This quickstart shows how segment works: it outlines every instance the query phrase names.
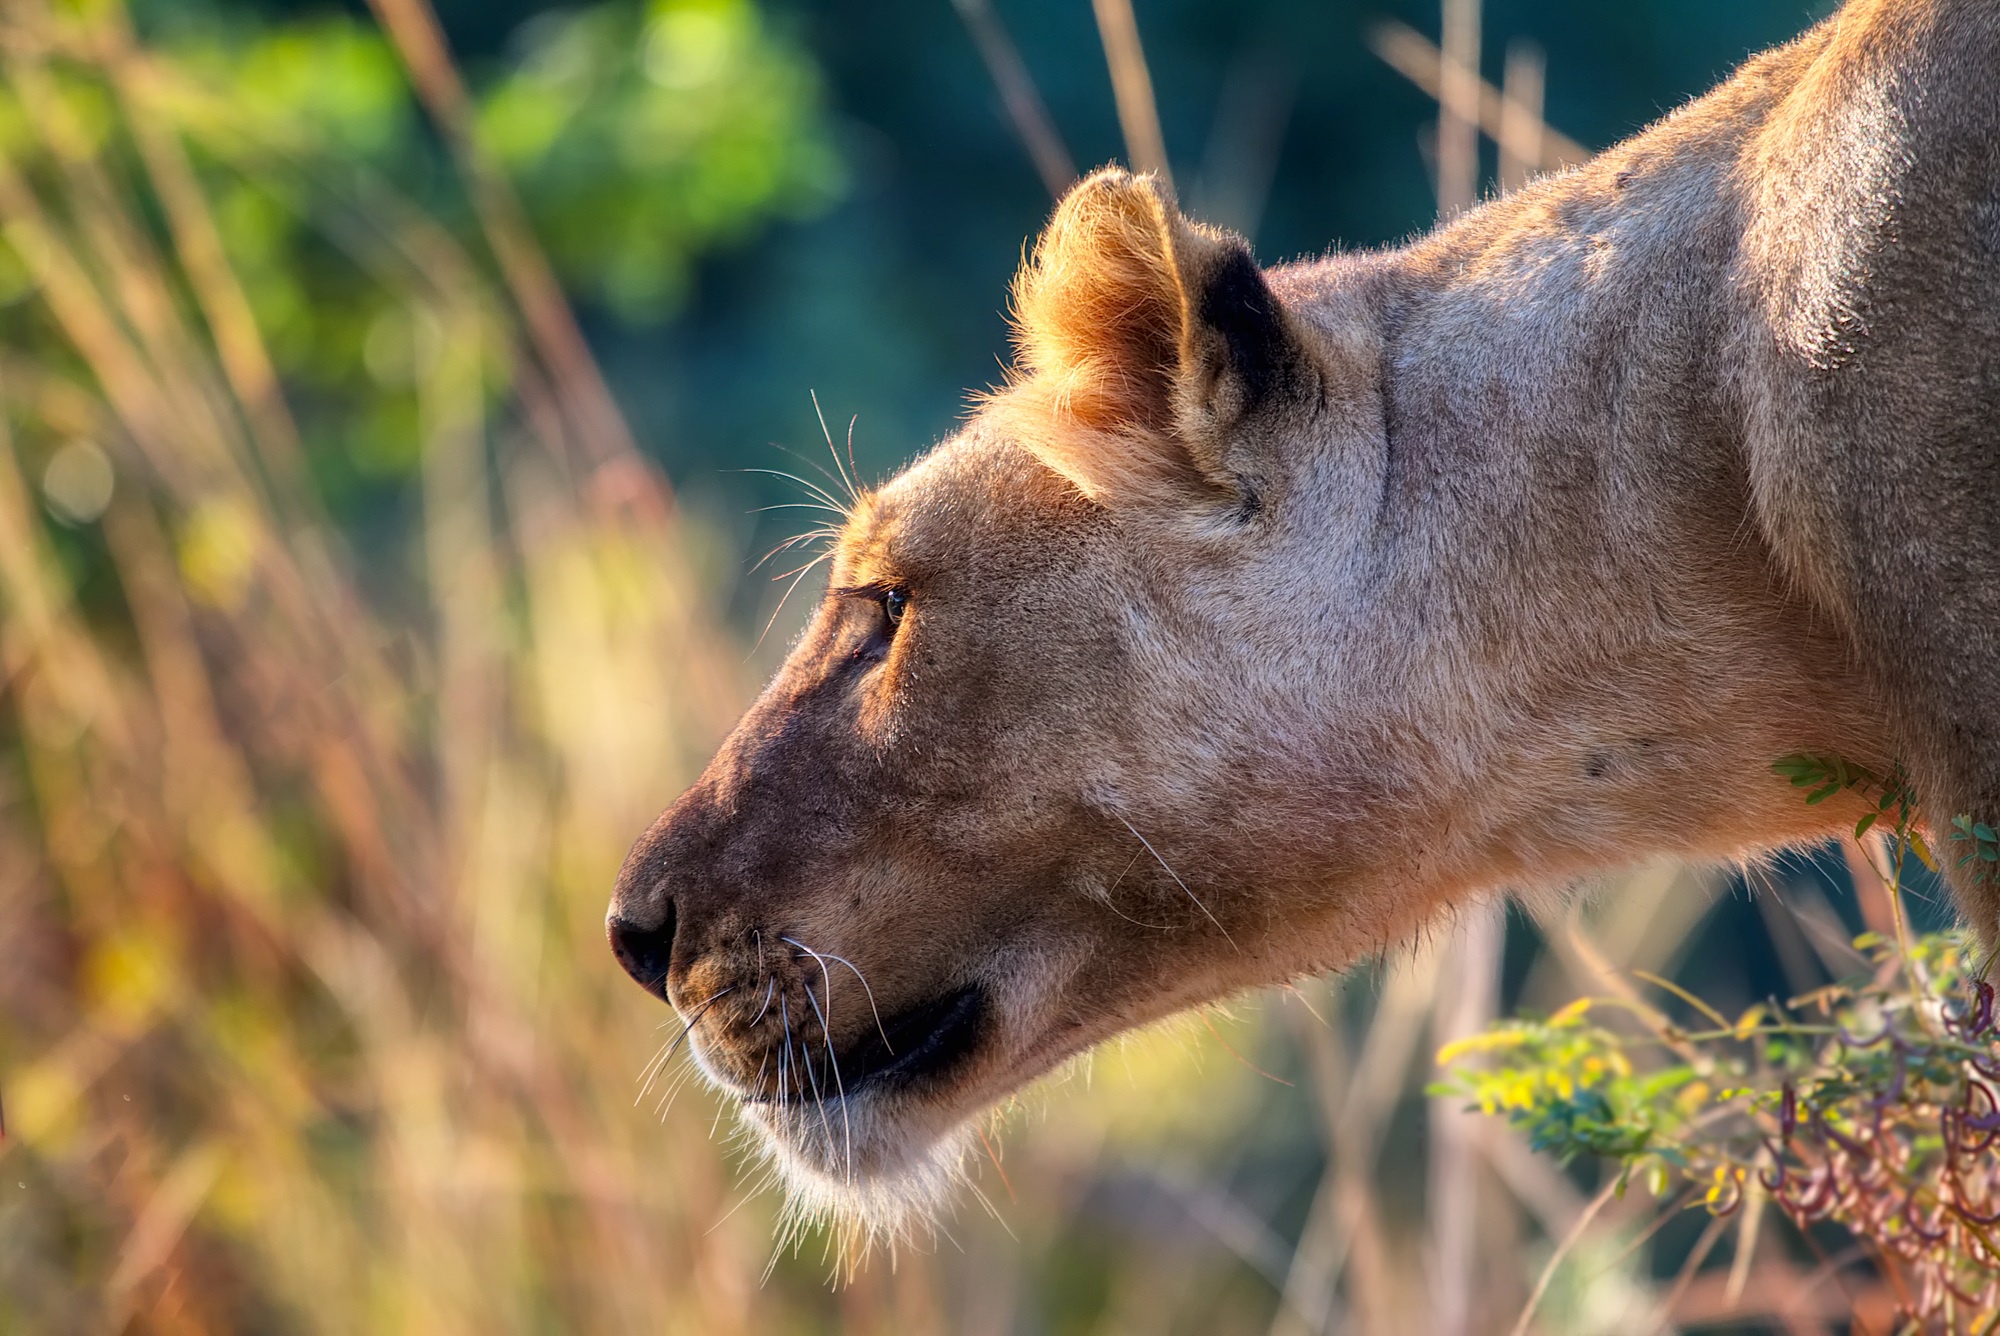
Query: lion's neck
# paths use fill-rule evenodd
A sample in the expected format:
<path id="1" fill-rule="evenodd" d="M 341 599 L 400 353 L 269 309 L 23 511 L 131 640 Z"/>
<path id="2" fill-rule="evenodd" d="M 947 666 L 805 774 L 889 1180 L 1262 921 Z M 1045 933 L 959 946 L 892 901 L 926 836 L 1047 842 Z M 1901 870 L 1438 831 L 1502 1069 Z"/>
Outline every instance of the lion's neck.
<path id="1" fill-rule="evenodd" d="M 1738 107 L 1735 119 L 1679 116 L 1587 169 L 1541 182 L 1400 253 L 1328 262 L 1325 301 L 1370 303 L 1381 328 L 1384 430 L 1367 590 L 1342 599 L 1367 614 L 1327 662 L 1341 735 L 1329 743 L 1329 773 L 1362 765 L 1403 775 L 1413 821 L 1454 834 L 1439 856 L 1451 876 L 1477 867 L 1479 880 L 1542 880 L 1671 847 L 1731 855 L 1810 833 L 1826 820 L 1773 779 L 1772 761 L 1803 750 L 1879 760 L 1879 732 L 1838 636 L 1783 579 L 1751 514 L 1742 416 L 1726 364 L 1744 328 L 1729 279 L 1739 232 L 1731 181 L 1736 143 L 1750 131 Z M 1355 682 L 1371 683 L 1385 728 L 1352 729 Z M 1397 738 L 1397 757 L 1356 754 Z"/>

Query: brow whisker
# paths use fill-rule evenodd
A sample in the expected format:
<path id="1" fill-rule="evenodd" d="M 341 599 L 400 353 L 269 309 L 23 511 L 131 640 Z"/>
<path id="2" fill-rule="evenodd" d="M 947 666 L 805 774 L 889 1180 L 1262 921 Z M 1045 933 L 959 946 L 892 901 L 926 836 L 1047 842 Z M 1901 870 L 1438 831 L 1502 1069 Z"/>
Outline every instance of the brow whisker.
<path id="1" fill-rule="evenodd" d="M 830 471 L 815 457 L 777 442 L 772 442 L 773 447 L 797 460 L 811 469 L 820 477 L 826 480 L 828 484 L 838 486 L 851 495 L 855 492 L 845 478 Z M 823 436 L 825 431 L 822 421 Z"/>
<path id="2" fill-rule="evenodd" d="M 798 585 L 813 568 L 830 557 L 832 553 L 823 553 L 811 562 L 794 572 L 788 573 L 793 576 L 792 580 L 760 635 L 752 652 L 759 648 L 781 614 Z M 779 579 L 786 578 L 782 575 L 774 578 Z"/>
<path id="3" fill-rule="evenodd" d="M 832 552 L 822 552 L 803 565 L 778 573 L 772 577 L 773 581 L 783 580 L 796 575 L 800 575 L 827 560 L 832 556 Z"/>
<path id="4" fill-rule="evenodd" d="M 1224 937 L 1235 950 L 1241 951 L 1228 932 L 1182 879 L 1165 861 L 1153 847 L 1122 814 L 1117 814 L 1121 822 L 1161 867 L 1167 873 Z"/>
<path id="5" fill-rule="evenodd" d="M 853 478 L 843 465 L 830 433 L 820 404 L 815 391 L 809 391 L 820 426 L 830 453 L 850 498 L 858 500 L 858 489 Z M 852 429 L 850 425 L 850 443 Z"/>
<path id="6" fill-rule="evenodd" d="M 841 511 L 825 502 L 817 500 L 777 503 L 752 508 L 749 513 L 756 514 L 769 513 L 786 509 L 812 509 L 842 514 L 847 513 Z"/>
<path id="7" fill-rule="evenodd" d="M 853 451 L 853 440 L 855 427 L 858 422 L 858 414 L 851 416 L 845 439 L 847 462 L 847 472 L 850 477 L 850 491 L 856 493 L 858 501 L 858 469 L 855 465 Z"/>
<path id="8" fill-rule="evenodd" d="M 839 532 L 831 527 L 812 530 L 787 538 L 773 547 L 749 568 L 749 573 L 754 573 L 780 554 L 806 543 L 815 542 L 831 543 L 839 539 Z"/>
<path id="9" fill-rule="evenodd" d="M 840 498 L 809 480 L 785 470 L 751 467 L 738 471 L 768 475 L 789 481 L 806 490 L 809 495 L 823 502 L 845 516 L 852 516 L 852 505 L 842 505 Z"/>

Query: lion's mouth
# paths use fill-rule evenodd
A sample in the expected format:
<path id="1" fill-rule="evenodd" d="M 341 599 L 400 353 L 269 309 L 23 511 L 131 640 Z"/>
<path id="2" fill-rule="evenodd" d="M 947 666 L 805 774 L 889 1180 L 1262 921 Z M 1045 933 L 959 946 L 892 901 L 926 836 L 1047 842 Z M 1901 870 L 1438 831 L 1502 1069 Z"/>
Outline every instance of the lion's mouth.
<path id="1" fill-rule="evenodd" d="M 850 1089 L 912 1084 L 945 1076 L 969 1056 L 978 1043 L 985 1007 L 983 991 L 973 984 L 886 1019 L 879 1030 L 871 1029 L 842 1058 L 843 1072 L 849 1073 Z"/>
<path id="2" fill-rule="evenodd" d="M 969 985 L 883 1018 L 837 1055 L 838 1089 L 846 1096 L 915 1088 L 938 1082 L 964 1064 L 978 1047 L 987 1010 L 984 992 L 978 985 Z M 801 1091 L 782 1088 L 746 1097 L 752 1103 L 784 1103 L 800 1100 Z M 817 1081 L 822 1094 L 831 1094 L 835 1086 L 832 1080 Z"/>

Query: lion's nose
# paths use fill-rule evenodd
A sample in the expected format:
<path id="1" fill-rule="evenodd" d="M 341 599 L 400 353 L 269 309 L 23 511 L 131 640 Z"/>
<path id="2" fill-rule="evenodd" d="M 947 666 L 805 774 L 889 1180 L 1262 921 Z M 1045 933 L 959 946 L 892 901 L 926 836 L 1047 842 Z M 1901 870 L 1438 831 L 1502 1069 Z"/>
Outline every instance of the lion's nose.
<path id="1" fill-rule="evenodd" d="M 612 951 L 625 971 L 647 991 L 664 1001 L 668 1000 L 666 986 L 677 919 L 674 903 L 670 900 L 666 902 L 664 918 L 657 926 L 648 928 L 614 913 L 607 921 L 607 934 Z"/>

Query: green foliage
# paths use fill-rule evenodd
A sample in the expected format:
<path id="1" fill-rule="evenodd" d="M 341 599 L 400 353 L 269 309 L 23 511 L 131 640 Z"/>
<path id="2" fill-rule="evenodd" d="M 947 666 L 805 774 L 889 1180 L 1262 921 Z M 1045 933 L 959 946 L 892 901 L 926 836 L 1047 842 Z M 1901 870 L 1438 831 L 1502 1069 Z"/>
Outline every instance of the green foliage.
<path id="1" fill-rule="evenodd" d="M 495 83 L 482 103 L 482 137 L 520 184 L 540 236 L 573 284 L 629 321 L 645 321 L 670 313 L 685 292 L 688 261 L 702 252 L 739 239 L 769 215 L 807 215 L 831 200 L 843 184 L 840 163 L 819 123 L 817 75 L 801 50 L 769 33 L 749 0 L 655 0 L 643 10 L 621 4 L 548 15 L 533 25 L 532 54 Z"/>
<path id="2" fill-rule="evenodd" d="M 1950 838 L 1954 843 L 1963 843 L 1971 847 L 1956 860 L 1956 867 L 1966 872 L 1976 882 L 1982 883 L 2000 876 L 2000 837 L 1991 826 L 1981 822 L 1975 822 L 1969 815 L 1961 814 L 1953 819 L 1953 828 Z"/>
<path id="3" fill-rule="evenodd" d="M 417 385 L 439 347 L 442 313 L 409 293 L 471 287 L 433 240 L 476 259 L 486 250 L 477 221 L 413 98 L 397 56 L 375 25 L 332 14 L 259 27 L 234 14 L 227 22 L 180 21 L 161 33 L 146 87 L 160 109 L 186 133 L 222 245 L 293 402 L 312 468 L 339 511 L 374 507 L 373 493 L 408 478 L 416 468 Z M 480 146 L 510 177 L 557 271 L 571 291 L 638 325 L 674 315 L 700 256 L 747 239 L 772 220 L 811 215 L 840 192 L 843 170 L 826 128 L 815 69 L 800 47 L 767 28 L 750 0 L 614 0 L 543 17 L 472 85 Z M 51 66 L 68 139 L 136 190 L 144 173 L 120 119 L 120 96 L 95 66 L 80 60 Z M 0 143 L 35 162 L 17 92 L 0 88 Z M 0 255 L 0 313 L 20 268 Z M 503 358 L 486 368 L 494 403 L 505 394 Z M 17 327 L 6 332 L 17 342 L 44 335 Z"/>
<path id="4" fill-rule="evenodd" d="M 1457 1068 L 1454 1081 L 1431 1088 L 1432 1095 L 1465 1094 L 1484 1114 L 1504 1116 L 1525 1132 L 1533 1150 L 1550 1152 L 1566 1162 L 1580 1154 L 1628 1159 L 1670 1143 L 1691 1110 L 1698 1109 L 1711 1092 L 1685 1067 L 1644 1074 L 1635 1071 L 1619 1034 L 1589 1022 L 1590 1000 L 1579 1000 L 1545 1020 L 1517 1019 L 1500 1023 L 1483 1034 L 1447 1045 L 1437 1057 L 1447 1067 L 1475 1054 L 1487 1055 L 1491 1064 Z"/>
<path id="5" fill-rule="evenodd" d="M 1807 790 L 1805 802 L 1816 806 L 1844 792 L 1852 792 L 1873 805 L 1873 809 L 1858 820 L 1854 832 L 1856 839 L 1863 837 L 1881 820 L 1889 817 L 1891 825 L 1915 835 L 1910 826 L 1917 806 L 1916 797 L 1899 765 L 1883 776 L 1869 768 L 1840 758 L 1825 758 L 1796 753 L 1776 761 L 1771 768 L 1797 788 Z M 1935 866 L 1927 851 L 1921 851 L 1926 863 Z"/>
<path id="6" fill-rule="evenodd" d="M 1890 1275 L 1910 1322 L 1931 1324 L 2000 1311 L 2000 1038 L 1994 1024 L 1995 993 L 1975 966 L 1976 944 L 1961 931 L 1911 938 L 1902 926 L 1900 881 L 1905 852 L 1921 852 L 1914 798 L 1899 768 L 1884 776 L 1851 763 L 1799 755 L 1774 766 L 1815 804 L 1852 791 L 1874 807 L 1856 831 L 1865 836 L 1881 816 L 1892 817 L 1891 861 L 1883 876 L 1898 925 L 1894 940 L 1868 932 L 1853 941 L 1866 969 L 1855 976 L 1796 998 L 1753 1005 L 1733 1021 L 1666 980 L 1643 976 L 1691 1007 L 1703 1023 L 1685 1026 L 1637 995 L 1576 1001 L 1545 1021 L 1509 1020 L 1439 1054 L 1451 1071 L 1433 1093 L 1458 1094 L 1523 1130 L 1533 1146 L 1567 1161 L 1587 1154 L 1610 1162 L 1620 1194 L 1636 1178 L 1659 1197 L 1697 1198 L 1718 1217 L 1768 1199 L 1803 1231 L 1826 1222 L 1848 1230 Z M 1997 862 L 1993 830 L 1960 816 L 1953 838 L 1974 845 L 1960 864 Z"/>

